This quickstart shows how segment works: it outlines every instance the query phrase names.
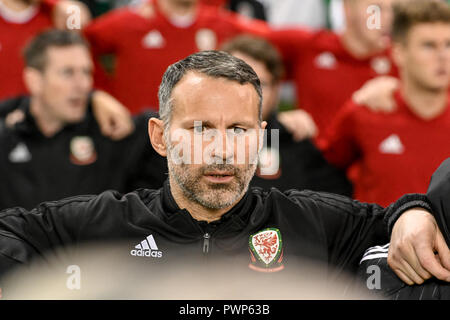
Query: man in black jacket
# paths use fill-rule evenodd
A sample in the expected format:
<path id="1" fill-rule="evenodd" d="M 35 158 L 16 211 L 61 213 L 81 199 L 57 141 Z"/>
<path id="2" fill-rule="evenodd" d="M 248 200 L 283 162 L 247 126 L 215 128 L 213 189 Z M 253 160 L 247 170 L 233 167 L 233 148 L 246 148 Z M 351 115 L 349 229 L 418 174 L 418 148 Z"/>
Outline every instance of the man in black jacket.
<path id="1" fill-rule="evenodd" d="M 135 131 L 125 139 L 116 141 L 104 136 L 88 104 L 88 98 L 92 88 L 92 64 L 87 45 L 78 34 L 56 30 L 43 33 L 32 41 L 25 52 L 26 67 L 24 71 L 24 78 L 32 96 L 10 100 L 2 110 L 13 111 L 0 120 L 0 209 L 18 206 L 30 209 L 42 202 L 83 194 L 97 194 L 109 189 L 129 192 L 139 187 L 160 188 L 165 180 L 167 171 L 165 160 L 148 145 L 147 123 L 152 114 L 144 114 L 134 119 Z"/>
<path id="2" fill-rule="evenodd" d="M 408 195 L 386 209 L 377 205 L 361 203 L 341 196 L 294 190 L 283 193 L 274 188 L 266 191 L 259 188 L 247 188 L 255 171 L 261 135 L 258 129 L 265 129 L 266 123 L 261 120 L 262 95 L 259 79 L 253 70 L 243 61 L 223 52 L 205 51 L 190 56 L 170 66 L 164 75 L 159 91 L 160 119 L 150 118 L 149 133 L 153 147 L 158 153 L 168 158 L 169 178 L 161 190 L 142 189 L 125 195 L 109 191 L 97 196 L 81 196 L 43 204 L 31 211 L 16 208 L 0 212 L 0 270 L 4 272 L 56 248 L 96 241 L 121 241 L 126 243 L 125 254 L 134 258 L 156 263 L 168 263 L 181 255 L 188 259 L 198 260 L 202 257 L 224 257 L 235 267 L 273 273 L 290 268 L 290 261 L 303 257 L 320 261 L 329 265 L 339 277 L 345 271 L 354 272 L 365 249 L 388 238 L 392 226 L 406 235 L 406 245 L 416 251 L 419 258 L 434 249 L 432 240 L 440 234 L 431 215 L 423 209 L 430 210 L 427 198 L 422 195 Z M 442 279 L 449 279 L 449 274 L 436 267 L 430 273 L 437 272 Z M 411 237 L 411 228 L 420 228 L 419 237 Z M 402 212 L 401 222 L 394 223 Z"/>

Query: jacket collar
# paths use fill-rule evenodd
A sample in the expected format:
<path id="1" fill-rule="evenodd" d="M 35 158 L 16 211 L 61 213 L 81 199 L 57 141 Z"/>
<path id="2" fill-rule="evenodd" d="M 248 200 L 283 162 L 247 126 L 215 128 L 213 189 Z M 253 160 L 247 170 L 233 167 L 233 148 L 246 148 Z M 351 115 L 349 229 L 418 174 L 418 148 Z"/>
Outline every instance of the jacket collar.
<path id="1" fill-rule="evenodd" d="M 180 209 L 176 203 L 171 193 L 169 180 L 166 180 L 163 186 L 161 194 L 161 201 L 162 215 L 165 222 L 178 230 L 183 230 L 186 235 L 197 236 L 206 233 L 217 234 L 232 235 L 241 232 L 244 228 L 248 226 L 250 218 L 254 212 L 262 209 L 260 198 L 256 195 L 262 191 L 257 188 L 249 189 L 241 200 L 231 209 L 222 216 L 219 220 L 210 223 L 195 220 L 186 209 Z"/>

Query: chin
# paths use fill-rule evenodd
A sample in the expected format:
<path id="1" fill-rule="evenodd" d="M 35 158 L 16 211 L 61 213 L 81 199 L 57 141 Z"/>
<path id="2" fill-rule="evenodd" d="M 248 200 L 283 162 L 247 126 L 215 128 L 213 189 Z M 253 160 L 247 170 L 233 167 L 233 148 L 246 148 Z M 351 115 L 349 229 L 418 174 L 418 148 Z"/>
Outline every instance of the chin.
<path id="1" fill-rule="evenodd" d="M 66 123 L 73 124 L 79 123 L 80 122 L 84 119 L 85 115 L 85 113 L 81 114 L 83 115 L 79 115 L 71 116 L 67 118 L 66 119 Z"/>

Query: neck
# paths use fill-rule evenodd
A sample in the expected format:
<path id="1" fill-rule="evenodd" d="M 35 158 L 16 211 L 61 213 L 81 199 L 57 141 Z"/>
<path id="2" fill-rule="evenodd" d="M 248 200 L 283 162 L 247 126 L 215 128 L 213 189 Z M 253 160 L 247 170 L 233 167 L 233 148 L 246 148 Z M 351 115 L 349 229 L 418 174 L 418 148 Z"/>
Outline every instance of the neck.
<path id="1" fill-rule="evenodd" d="M 437 117 L 443 113 L 447 107 L 448 101 L 448 88 L 432 90 L 419 85 L 412 81 L 404 80 L 402 83 L 402 94 L 409 108 L 419 117 L 425 120 L 430 120 Z"/>
<path id="2" fill-rule="evenodd" d="M 346 28 L 341 37 L 342 44 L 347 51 L 353 56 L 357 58 L 362 59 L 371 56 L 384 50 L 381 46 L 376 48 L 370 46 L 353 32 L 351 28 Z"/>
<path id="3" fill-rule="evenodd" d="M 195 16 L 197 6 L 196 2 L 188 1 L 163 0 L 157 0 L 158 6 L 160 10 L 166 17 L 171 18 Z"/>
<path id="4" fill-rule="evenodd" d="M 0 0 L 0 3 L 4 5 L 7 8 L 12 11 L 19 12 L 26 10 L 33 6 L 34 5 L 26 1 L 20 0 Z"/>
<path id="5" fill-rule="evenodd" d="M 42 134 L 46 137 L 52 137 L 62 129 L 64 125 L 64 122 L 60 120 L 46 112 L 44 106 L 43 108 L 43 103 L 36 98 L 32 96 L 30 103 L 30 112 L 32 115 L 38 128 Z"/>
<path id="6" fill-rule="evenodd" d="M 183 191 L 171 176 L 169 179 L 170 187 L 171 192 L 174 199 L 180 209 L 186 209 L 195 220 L 208 222 L 208 223 L 219 220 L 223 215 L 231 209 L 234 205 L 226 208 L 220 209 L 210 209 L 203 206 L 186 198 Z"/>

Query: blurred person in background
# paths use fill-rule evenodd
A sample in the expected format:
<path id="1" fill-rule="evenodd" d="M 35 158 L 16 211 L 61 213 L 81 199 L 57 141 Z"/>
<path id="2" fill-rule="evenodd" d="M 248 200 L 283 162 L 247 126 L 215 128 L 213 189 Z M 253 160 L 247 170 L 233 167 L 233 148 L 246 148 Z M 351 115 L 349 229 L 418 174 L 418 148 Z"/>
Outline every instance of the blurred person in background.
<path id="1" fill-rule="evenodd" d="M 216 49 L 223 41 L 241 33 L 252 32 L 262 32 L 268 28 L 265 24 L 245 19 L 224 9 L 218 9 L 212 6 L 206 6 L 198 0 L 149 0 L 137 7 L 130 7 L 114 10 L 94 20 L 89 26 L 84 29 L 84 33 L 91 44 L 95 59 L 102 55 L 111 54 L 115 56 L 114 70 L 109 82 L 104 88 L 108 90 L 134 114 L 146 109 L 158 110 L 157 93 L 160 80 L 166 68 L 172 63 L 196 51 Z"/>
<path id="2" fill-rule="evenodd" d="M 74 13 L 72 6 L 76 5 L 80 10 L 79 22 L 82 29 L 90 20 L 89 13 L 84 5 L 76 1 L 62 0 L 0 0 L 0 32 L 0 46 L 0 94 L 0 100 L 11 99 L 7 101 L 3 101 L 0 105 L 0 118 L 4 117 L 16 108 L 28 93 L 27 89 L 23 80 L 23 71 L 24 65 L 22 55 L 24 48 L 33 37 L 41 32 L 52 28 L 67 29 L 69 17 Z M 92 93 L 91 100 L 95 115 L 101 127 L 102 132 L 107 136 L 113 139 L 121 139 L 130 133 L 133 128 L 129 113 L 118 101 L 104 91 L 97 90 Z M 78 32 L 76 28 L 69 31 Z"/>
<path id="3" fill-rule="evenodd" d="M 25 52 L 26 67 L 24 71 L 24 78 L 31 95 L 19 101 L 12 117 L 7 116 L 0 120 L 0 202 L 0 208 L 16 206 L 31 208 L 42 202 L 82 194 L 96 194 L 108 189 L 130 191 L 140 187 L 160 187 L 165 179 L 166 167 L 162 157 L 158 155 L 148 146 L 147 125 L 149 114 L 143 114 L 135 119 L 134 124 L 136 129 L 131 135 L 121 141 L 114 141 L 103 135 L 93 115 L 88 108 L 88 98 L 92 88 L 92 63 L 87 42 L 79 34 L 66 31 L 51 30 L 37 36 L 30 44 Z"/>
<path id="4" fill-rule="evenodd" d="M 83 5 L 76 1 L 60 0 L 0 0 L 0 100 L 7 98 L 16 96 L 28 93 L 22 78 L 24 66 L 22 56 L 22 52 L 27 42 L 37 34 L 47 29 L 56 27 L 62 29 L 67 28 L 67 19 L 70 15 L 67 11 L 71 6 L 76 5 L 80 8 L 80 28 L 88 23 L 90 19 L 89 13 Z"/>
<path id="5" fill-rule="evenodd" d="M 390 56 L 390 46 L 389 35 L 392 17 L 391 10 L 391 3 L 398 0 L 344 0 L 344 6 L 347 24 L 344 31 L 340 34 L 325 30 L 313 31 L 303 28 L 283 28 L 273 31 L 270 38 L 281 52 L 286 67 L 288 79 L 293 79 L 295 83 L 298 106 L 310 114 L 317 125 L 319 136 L 323 134 L 341 107 L 366 81 L 379 75 L 397 74 Z M 373 5 L 381 10 L 371 15 L 367 13 L 368 8 Z M 375 23 L 372 28 L 368 28 L 368 21 Z"/>
<path id="6" fill-rule="evenodd" d="M 300 190 L 306 189 L 329 192 L 351 196 L 351 185 L 345 177 L 345 173 L 329 165 L 307 135 L 298 141 L 295 141 L 293 136 L 282 123 L 283 119 L 279 119 L 278 109 L 280 84 L 284 71 L 280 55 L 274 47 L 264 39 L 253 36 L 243 35 L 232 39 L 222 45 L 221 49 L 243 60 L 253 68 L 261 81 L 263 96 L 262 117 L 267 123 L 265 139 L 259 166 L 250 185 L 262 187 L 267 190 L 274 186 L 280 190 L 296 189 Z M 278 130 L 276 137 L 271 134 L 272 130 Z M 261 167 L 270 171 L 265 174 Z M 272 144 L 272 138 L 278 140 Z"/>
<path id="7" fill-rule="evenodd" d="M 357 200 L 375 202 L 386 205 L 401 194 L 426 191 L 431 174 L 443 160 L 450 156 L 449 136 L 450 132 L 449 80 L 450 76 L 450 9 L 447 3 L 435 0 L 422 1 L 412 0 L 406 5 L 397 5 L 393 28 L 393 56 L 400 71 L 400 85 L 393 95 L 397 106 L 396 110 L 390 113 L 375 112 L 352 101 L 348 102 L 336 117 L 320 144 L 328 161 L 341 168 L 346 168 L 355 163 L 359 163 L 360 171 L 354 183 L 355 192 L 354 196 Z"/>

